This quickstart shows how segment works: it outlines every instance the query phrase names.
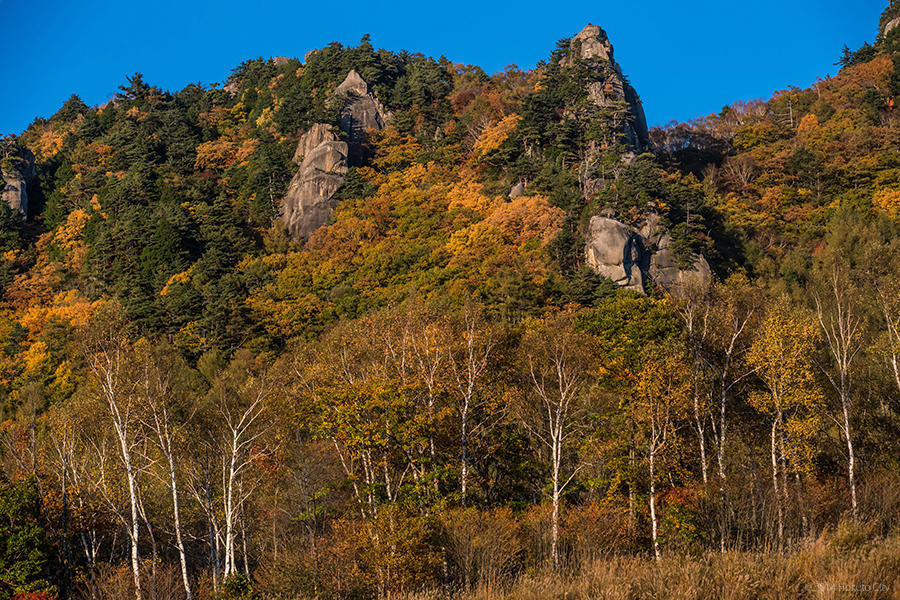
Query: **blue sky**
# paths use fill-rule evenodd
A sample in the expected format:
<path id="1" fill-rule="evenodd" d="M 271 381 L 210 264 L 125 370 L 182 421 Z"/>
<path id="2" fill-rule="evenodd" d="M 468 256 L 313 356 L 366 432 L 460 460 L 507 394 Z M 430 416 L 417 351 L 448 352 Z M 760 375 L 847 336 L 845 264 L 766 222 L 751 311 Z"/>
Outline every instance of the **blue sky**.
<path id="1" fill-rule="evenodd" d="M 708 114 L 736 100 L 763 97 L 791 85 L 804 87 L 837 70 L 834 66 L 844 43 L 853 48 L 873 39 L 886 0 L 762 0 L 740 3 L 717 1 L 677 2 L 669 0 L 623 1 L 525 0 L 502 2 L 464 0 L 426 1 L 243 1 L 106 1 L 0 0 L 0 56 L 0 133 L 20 133 L 36 116 L 50 116 L 74 92 L 91 105 L 107 101 L 129 73 L 142 72 L 149 83 L 174 91 L 191 82 L 211 83 L 224 80 L 230 69 L 248 57 L 297 56 L 333 41 L 354 45 L 368 32 L 376 47 L 407 50 L 479 65 L 491 74 L 511 63 L 527 69 L 548 55 L 558 39 L 575 35 L 588 21 L 606 28 L 614 45 L 617 59 L 641 96 L 651 125 Z"/>

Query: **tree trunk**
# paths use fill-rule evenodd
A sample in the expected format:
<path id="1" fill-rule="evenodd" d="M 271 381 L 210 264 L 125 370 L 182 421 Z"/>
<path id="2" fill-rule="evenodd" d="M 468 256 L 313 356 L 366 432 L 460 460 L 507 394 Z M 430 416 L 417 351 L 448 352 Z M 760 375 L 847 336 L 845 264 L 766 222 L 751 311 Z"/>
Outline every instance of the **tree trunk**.
<path id="1" fill-rule="evenodd" d="M 700 414 L 698 398 L 695 396 L 694 402 L 695 420 L 695 424 L 698 434 L 699 448 L 701 467 L 702 478 L 704 485 L 708 484 L 708 471 L 706 451 L 705 440 L 705 430 L 702 424 L 702 420 Z"/>
<path id="2" fill-rule="evenodd" d="M 136 482 L 127 446 L 123 440 L 122 444 L 123 456 L 125 461 L 130 500 L 131 520 L 129 535 L 131 543 L 131 563 L 135 587 L 135 596 L 136 600 L 142 600 L 142 593 L 140 567 L 140 560 L 138 543 L 139 539 L 139 517 Z"/>
<path id="3" fill-rule="evenodd" d="M 551 529 L 551 557 L 553 569 L 557 570 L 559 566 L 559 550 L 558 546 L 559 532 L 560 483 L 560 449 L 556 440 L 553 440 L 552 456 L 553 464 L 553 487 L 552 506 Z"/>
<path id="4" fill-rule="evenodd" d="M 699 449 L 702 478 L 704 485 L 708 484 L 708 471 L 705 440 L 705 430 L 701 416 L 700 403 L 700 376 L 701 374 L 699 353 L 695 348 L 694 355 L 694 360 L 695 364 L 694 373 L 694 379 L 693 402 L 695 426 L 698 434 Z"/>
<path id="5" fill-rule="evenodd" d="M 779 491 L 778 472 L 778 463 L 776 447 L 776 442 L 777 430 L 779 419 L 776 417 L 773 421 L 771 431 L 771 457 L 774 495 L 777 513 L 777 536 L 779 548 L 779 552 L 783 552 L 784 542 L 783 508 L 781 501 L 781 495 Z"/>
<path id="6" fill-rule="evenodd" d="M 234 548 L 235 544 L 234 535 L 234 491 L 237 454 L 236 439 L 232 446 L 232 453 L 230 458 L 225 495 L 225 544 L 224 553 L 225 563 L 224 576 L 228 576 L 235 572 L 235 553 Z"/>
<path id="7" fill-rule="evenodd" d="M 841 394 L 843 419 L 843 427 L 848 453 L 848 476 L 851 495 L 851 502 L 852 512 L 854 520 L 858 520 L 858 513 L 857 494 L 855 476 L 855 456 L 849 414 L 849 394 L 847 388 L 846 373 L 841 373 L 841 381 L 842 392 Z"/>
<path id="8" fill-rule="evenodd" d="M 182 533 L 180 517 L 180 506 L 176 475 L 174 461 L 171 453 L 168 453 L 170 483 L 172 495 L 173 507 L 173 515 L 176 543 L 177 550 L 178 550 L 183 583 L 187 600 L 192 600 L 192 593 L 190 583 L 185 550 Z"/>
<path id="9" fill-rule="evenodd" d="M 468 424 L 468 420 L 467 422 L 469 402 L 466 398 L 463 408 L 461 418 L 461 472 L 460 476 L 461 490 L 461 505 L 466 507 L 467 495 L 468 461 L 467 451 L 468 449 L 468 432 L 467 428 Z"/>
<path id="10" fill-rule="evenodd" d="M 656 489 L 655 456 L 656 453 L 655 448 L 651 448 L 649 454 L 649 471 L 650 479 L 649 504 L 651 520 L 652 536 L 652 541 L 655 559 L 657 562 L 661 560 L 661 556 L 658 538 L 658 526 L 656 510 L 655 493 Z"/>

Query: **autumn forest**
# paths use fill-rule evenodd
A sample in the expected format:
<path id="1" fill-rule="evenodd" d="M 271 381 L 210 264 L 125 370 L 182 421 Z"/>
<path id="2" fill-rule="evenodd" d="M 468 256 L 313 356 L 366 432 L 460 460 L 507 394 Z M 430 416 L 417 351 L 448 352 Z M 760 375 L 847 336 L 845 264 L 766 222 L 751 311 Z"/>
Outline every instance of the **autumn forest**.
<path id="1" fill-rule="evenodd" d="M 106 105 L 90 107 L 74 95 L 55 113 L 0 143 L 0 600 L 430 599 L 769 598 L 897 597 L 900 592 L 900 114 L 900 7 L 890 6 L 871 45 L 835 52 L 841 71 L 805 89 L 791 87 L 767 99 L 739 101 L 701 119 L 648 129 L 639 96 L 615 60 L 612 43 L 597 25 L 559 42 L 536 68 L 487 74 L 479 67 L 375 48 L 367 35 L 354 48 L 333 43 L 302 58 L 247 59 L 223 83 L 165 92 L 135 72 Z"/>

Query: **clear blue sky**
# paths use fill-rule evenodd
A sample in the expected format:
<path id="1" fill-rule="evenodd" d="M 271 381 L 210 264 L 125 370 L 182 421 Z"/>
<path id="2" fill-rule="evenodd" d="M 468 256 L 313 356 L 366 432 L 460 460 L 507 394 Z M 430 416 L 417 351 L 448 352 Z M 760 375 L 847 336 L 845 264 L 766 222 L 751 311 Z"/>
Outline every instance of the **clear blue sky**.
<path id="1" fill-rule="evenodd" d="M 19 133 L 37 116 L 51 116 L 71 93 L 77 93 L 90 105 L 106 102 L 130 73 L 142 72 L 149 83 L 174 91 L 191 82 L 210 83 L 225 80 L 231 68 L 250 57 L 297 56 L 333 41 L 354 45 L 369 32 L 376 47 L 407 50 L 479 65 L 491 74 L 513 62 L 526 69 L 547 56 L 558 39 L 576 34 L 588 21 L 603 26 L 609 34 L 618 60 L 641 96 L 651 125 L 708 114 L 736 100 L 763 97 L 791 85 L 808 86 L 821 76 L 832 74 L 843 43 L 855 48 L 875 38 L 878 18 L 888 0 L 759 0 L 755 2 L 644 0 L 526 0 L 499 2 L 495 0 L 307 1 L 160 0 L 151 2 L 96 0 L 0 0 L 0 49 L 0 133 Z"/>

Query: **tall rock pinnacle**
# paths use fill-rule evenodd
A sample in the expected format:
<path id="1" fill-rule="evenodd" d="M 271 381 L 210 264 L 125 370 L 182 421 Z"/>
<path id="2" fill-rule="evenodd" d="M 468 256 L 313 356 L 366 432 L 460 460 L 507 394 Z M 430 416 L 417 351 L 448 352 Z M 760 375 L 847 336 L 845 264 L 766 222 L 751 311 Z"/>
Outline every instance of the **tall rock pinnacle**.
<path id="1" fill-rule="evenodd" d="M 605 77 L 588 85 L 588 96 L 595 106 L 601 108 L 610 107 L 619 102 L 627 103 L 628 115 L 619 125 L 630 153 L 639 154 L 649 149 L 649 135 L 644 111 L 637 93 L 626 80 L 619 65 L 614 59 L 613 48 L 605 31 L 597 25 L 590 24 L 570 40 L 569 54 L 559 62 L 563 67 L 571 67 L 580 61 L 590 61 L 597 64 L 597 68 L 605 68 Z"/>

